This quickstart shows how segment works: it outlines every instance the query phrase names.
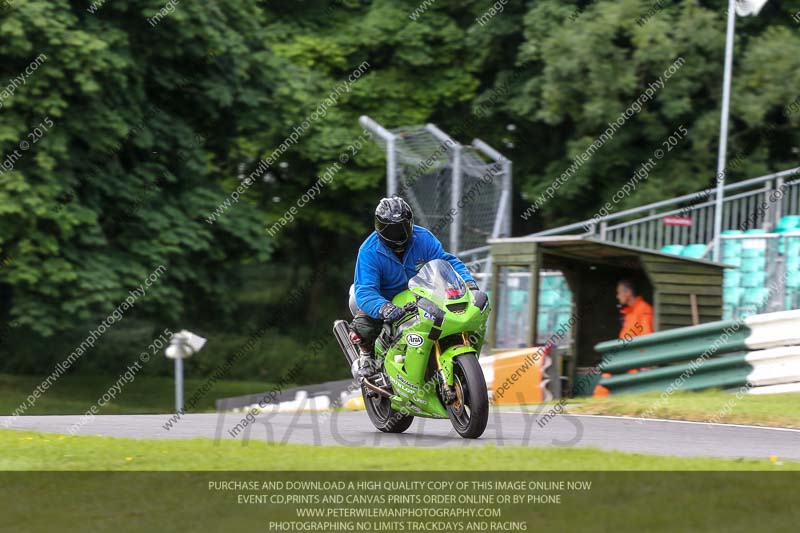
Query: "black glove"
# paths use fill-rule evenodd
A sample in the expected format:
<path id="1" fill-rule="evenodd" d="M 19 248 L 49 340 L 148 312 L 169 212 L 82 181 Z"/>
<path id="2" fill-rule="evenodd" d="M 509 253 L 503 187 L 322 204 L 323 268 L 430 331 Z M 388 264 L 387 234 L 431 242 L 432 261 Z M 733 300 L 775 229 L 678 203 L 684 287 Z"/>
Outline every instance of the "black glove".
<path id="1" fill-rule="evenodd" d="M 384 321 L 390 324 L 398 320 L 404 316 L 404 311 L 390 302 L 387 302 L 380 307 L 379 314 Z"/>
<path id="2" fill-rule="evenodd" d="M 488 302 L 488 297 L 484 292 L 480 290 L 476 282 L 472 281 L 465 283 L 468 288 L 472 291 L 474 298 L 475 303 L 483 312 Z"/>

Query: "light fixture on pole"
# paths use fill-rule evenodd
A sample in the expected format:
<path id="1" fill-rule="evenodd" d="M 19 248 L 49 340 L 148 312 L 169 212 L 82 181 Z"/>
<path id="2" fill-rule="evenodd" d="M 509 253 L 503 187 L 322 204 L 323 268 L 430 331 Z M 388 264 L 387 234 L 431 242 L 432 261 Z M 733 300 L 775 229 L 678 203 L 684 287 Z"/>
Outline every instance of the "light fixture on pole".
<path id="1" fill-rule="evenodd" d="M 201 350 L 206 343 L 206 339 L 186 330 L 182 330 L 174 334 L 170 340 L 170 344 L 165 350 L 166 357 L 175 361 L 175 405 L 176 413 L 181 413 L 183 409 L 183 360 L 190 357 Z"/>
<path id="2" fill-rule="evenodd" d="M 713 260 L 721 261 L 721 240 L 724 191 L 726 176 L 726 159 L 730 94 L 732 70 L 735 18 L 737 14 L 741 16 L 757 15 L 768 0 L 729 0 L 727 16 L 727 22 L 725 56 L 721 114 L 720 119 L 720 137 L 717 168 L 714 225 Z"/>

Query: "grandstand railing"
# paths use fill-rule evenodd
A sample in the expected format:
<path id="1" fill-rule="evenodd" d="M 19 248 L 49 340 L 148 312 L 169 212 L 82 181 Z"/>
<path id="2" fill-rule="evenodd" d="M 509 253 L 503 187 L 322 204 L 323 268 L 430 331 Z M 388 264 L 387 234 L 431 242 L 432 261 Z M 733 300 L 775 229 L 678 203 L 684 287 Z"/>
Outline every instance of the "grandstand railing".
<path id="1" fill-rule="evenodd" d="M 710 188 L 699 192 L 685 195 L 532 234 L 539 236 L 580 233 L 602 240 L 652 249 L 659 249 L 666 245 L 699 243 L 712 244 L 714 237 L 714 217 L 716 189 Z M 800 214 L 800 178 L 800 166 L 783 171 L 726 185 L 724 189 L 723 210 L 723 230 L 771 229 L 783 214 Z"/>
<path id="2" fill-rule="evenodd" d="M 789 231 L 777 224 L 785 215 L 800 215 L 800 167 L 726 185 L 723 206 L 722 262 L 735 267 L 726 271 L 723 292 L 723 314 L 727 319 L 741 318 L 758 313 L 800 308 L 800 225 Z M 536 233 L 540 236 L 578 233 L 601 240 L 695 257 L 710 258 L 714 237 L 715 188 L 702 191 Z M 663 249 L 675 245 L 699 249 L 697 255 Z M 670 222 L 691 224 L 683 225 L 664 224 L 666 217 L 677 217 Z"/>

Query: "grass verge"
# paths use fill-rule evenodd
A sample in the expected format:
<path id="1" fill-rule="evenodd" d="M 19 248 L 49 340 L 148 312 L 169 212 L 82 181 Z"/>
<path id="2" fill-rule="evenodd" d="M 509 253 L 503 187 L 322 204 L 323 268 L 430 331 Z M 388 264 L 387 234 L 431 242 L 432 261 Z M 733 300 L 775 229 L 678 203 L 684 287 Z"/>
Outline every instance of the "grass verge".
<path id="1" fill-rule="evenodd" d="M 439 449 L 409 448 L 389 450 L 382 448 L 334 446 L 278 445 L 254 441 L 244 445 L 236 441 L 224 440 L 217 444 L 208 439 L 167 439 L 153 440 L 63 435 L 13 430 L 0 430 L 0 470 L 158 470 L 191 471 L 274 470 L 325 470 L 344 471 L 383 470 L 406 471 L 451 470 L 471 471 L 492 470 L 567 471 L 692 470 L 764 470 L 773 471 L 800 470 L 800 462 L 669 457 L 603 451 L 585 448 L 480 447 Z"/>
<path id="2" fill-rule="evenodd" d="M 64 375 L 36 400 L 34 406 L 25 411 L 23 415 L 66 414 L 83 414 L 118 381 L 119 376 L 92 376 Z M 99 414 L 149 414 L 174 412 L 174 379 L 167 377 L 137 376 L 134 381 L 124 385 L 120 393 L 100 409 Z M 42 381 L 41 377 L 36 376 L 0 374 L 0 413 L 8 415 L 18 408 Z M 214 399 L 265 392 L 271 388 L 271 384 L 262 382 L 228 381 L 215 382 L 212 387 L 189 412 L 214 412 Z M 195 379 L 186 379 L 184 385 L 184 397 L 187 401 L 206 383 L 207 378 Z"/>
<path id="3" fill-rule="evenodd" d="M 568 413 L 631 416 L 705 422 L 712 421 L 723 423 L 756 425 L 775 427 L 800 428 L 800 393 L 792 393 L 768 395 L 734 394 L 721 391 L 705 391 L 701 392 L 677 392 L 663 400 L 660 393 L 613 395 L 603 398 L 576 399 L 568 404 Z"/>

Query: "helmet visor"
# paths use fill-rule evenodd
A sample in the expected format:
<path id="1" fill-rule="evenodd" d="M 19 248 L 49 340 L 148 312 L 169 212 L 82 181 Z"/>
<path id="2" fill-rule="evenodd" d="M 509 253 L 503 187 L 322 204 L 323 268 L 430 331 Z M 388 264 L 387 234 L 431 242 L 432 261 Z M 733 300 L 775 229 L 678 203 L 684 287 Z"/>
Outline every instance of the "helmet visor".
<path id="1" fill-rule="evenodd" d="M 404 246 L 412 234 L 413 221 L 409 220 L 404 221 L 388 223 L 379 221 L 376 221 L 376 230 L 381 238 L 391 247 L 396 248 Z"/>

